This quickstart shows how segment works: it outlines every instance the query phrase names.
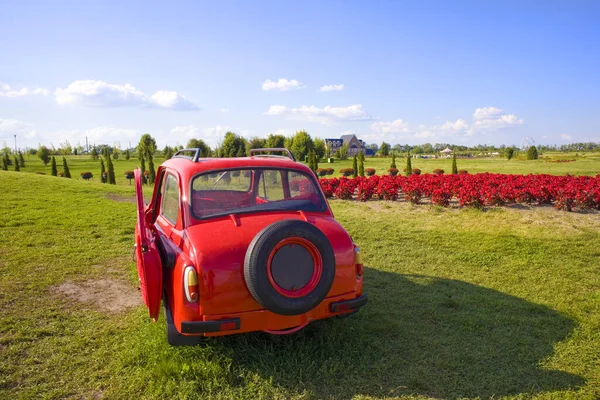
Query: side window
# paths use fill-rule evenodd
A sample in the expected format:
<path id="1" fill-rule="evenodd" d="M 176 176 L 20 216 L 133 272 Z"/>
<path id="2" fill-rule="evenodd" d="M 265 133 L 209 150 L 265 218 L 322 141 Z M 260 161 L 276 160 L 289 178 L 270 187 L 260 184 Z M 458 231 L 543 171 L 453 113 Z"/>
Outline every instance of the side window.
<path id="1" fill-rule="evenodd" d="M 294 172 L 290 172 L 288 176 L 289 181 L 290 185 L 290 192 L 292 198 L 297 197 L 306 197 L 315 192 L 313 183 L 309 178 L 302 174 Z"/>
<path id="2" fill-rule="evenodd" d="M 258 196 L 266 200 L 275 201 L 284 199 L 284 192 L 282 184 L 281 175 L 281 171 L 275 170 L 264 170 L 261 174 L 258 189 Z"/>
<path id="3" fill-rule="evenodd" d="M 171 222 L 171 223 L 176 224 L 178 218 L 179 206 L 179 192 L 177 179 L 171 174 L 167 174 L 163 186 L 162 200 L 161 211 L 161 215 Z"/>

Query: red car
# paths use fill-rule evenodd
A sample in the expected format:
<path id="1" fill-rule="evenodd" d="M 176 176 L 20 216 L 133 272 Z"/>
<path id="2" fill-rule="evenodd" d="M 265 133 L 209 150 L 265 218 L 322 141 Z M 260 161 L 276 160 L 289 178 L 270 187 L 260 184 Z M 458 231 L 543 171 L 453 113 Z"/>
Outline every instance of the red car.
<path id="1" fill-rule="evenodd" d="M 167 325 L 167 341 L 173 345 L 195 344 L 204 337 L 258 331 L 279 334 L 293 333 L 315 320 L 353 314 L 368 301 L 363 292 L 363 268 L 358 248 L 344 229 L 335 219 L 313 172 L 303 164 L 297 162 L 287 149 L 256 149 L 246 158 L 199 158 L 199 149 L 185 149 L 158 167 L 152 200 L 145 207 L 142 194 L 142 178 L 139 168 L 135 171 L 138 217 L 135 234 L 137 265 L 142 294 L 151 318 L 157 320 L 162 298 Z M 257 154 L 278 151 L 287 155 Z"/>

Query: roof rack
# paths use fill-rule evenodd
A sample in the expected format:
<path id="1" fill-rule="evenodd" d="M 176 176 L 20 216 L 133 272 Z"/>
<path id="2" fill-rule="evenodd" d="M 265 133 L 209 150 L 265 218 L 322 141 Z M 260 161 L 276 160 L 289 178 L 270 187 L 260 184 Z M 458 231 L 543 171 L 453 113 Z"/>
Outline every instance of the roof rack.
<path id="1" fill-rule="evenodd" d="M 201 153 L 201 149 L 197 148 L 189 148 L 187 149 L 183 149 L 178 151 L 174 154 L 172 158 L 185 158 L 190 160 L 193 162 L 197 162 L 200 157 Z M 193 153 L 193 155 L 187 155 L 183 153 Z"/>
<path id="2" fill-rule="evenodd" d="M 289 149 L 285 148 L 260 148 L 256 149 L 250 149 L 250 156 L 263 157 L 284 158 L 288 158 L 292 160 L 292 161 L 296 161 L 295 157 L 294 156 L 290 151 Z M 254 155 L 254 153 L 258 153 L 261 152 L 280 152 L 285 153 L 285 156 L 269 154 L 260 154 Z"/>

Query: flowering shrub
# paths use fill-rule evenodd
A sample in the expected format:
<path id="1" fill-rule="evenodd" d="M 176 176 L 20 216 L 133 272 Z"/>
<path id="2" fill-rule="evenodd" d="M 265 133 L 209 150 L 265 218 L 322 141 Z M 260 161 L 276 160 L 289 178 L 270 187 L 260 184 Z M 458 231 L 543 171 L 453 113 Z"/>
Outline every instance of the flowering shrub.
<path id="1" fill-rule="evenodd" d="M 339 183 L 334 193 L 337 198 L 342 199 L 348 200 L 352 198 L 355 188 L 354 184 L 354 180 L 349 179 L 344 177 L 339 179 Z"/>
<path id="2" fill-rule="evenodd" d="M 93 176 L 92 172 L 82 172 L 80 175 L 81 179 L 88 180 L 92 178 L 93 178 Z"/>
<path id="3" fill-rule="evenodd" d="M 459 173 L 446 175 L 431 174 L 404 176 L 393 176 L 389 175 L 351 178 L 324 178 L 319 180 L 326 197 L 336 196 L 341 199 L 351 199 L 355 192 L 358 200 L 365 201 L 376 197 L 381 200 L 396 200 L 400 196 L 406 201 L 417 204 L 428 198 L 431 203 L 446 207 L 454 199 L 462 206 L 480 207 L 487 206 L 500 206 L 517 202 L 532 205 L 551 205 L 560 210 L 570 211 L 575 210 L 600 209 L 600 175 L 594 177 L 565 175 L 567 176 L 537 175 L 512 175 L 485 173 L 478 174 Z"/>
<path id="4" fill-rule="evenodd" d="M 344 177 L 347 177 L 354 174 L 354 169 L 350 168 L 343 168 L 345 169 L 341 169 L 340 172 Z"/>
<path id="5" fill-rule="evenodd" d="M 375 175 L 376 170 L 373 168 L 366 168 L 365 170 L 365 174 L 368 176 L 372 176 Z"/>

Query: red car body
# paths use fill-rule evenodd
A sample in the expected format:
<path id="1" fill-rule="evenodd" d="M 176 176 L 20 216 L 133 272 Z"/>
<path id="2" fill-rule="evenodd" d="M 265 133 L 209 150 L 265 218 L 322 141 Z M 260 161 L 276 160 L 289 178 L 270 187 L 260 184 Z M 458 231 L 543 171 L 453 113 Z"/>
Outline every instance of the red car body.
<path id="1" fill-rule="evenodd" d="M 138 214 L 136 229 L 136 251 L 141 290 L 151 318 L 157 321 L 161 299 L 164 305 L 168 339 L 171 344 L 195 344 L 199 337 L 216 336 L 255 331 L 264 331 L 277 334 L 294 332 L 312 321 L 337 316 L 347 316 L 357 311 L 368 300 L 363 293 L 363 269 L 358 249 L 342 226 L 336 221 L 314 174 L 310 169 L 290 158 L 278 156 L 254 156 L 242 158 L 198 158 L 198 152 L 191 156 L 184 156 L 185 150 L 158 167 L 152 200 L 145 207 L 142 195 L 142 176 L 139 169 L 135 171 Z"/>

